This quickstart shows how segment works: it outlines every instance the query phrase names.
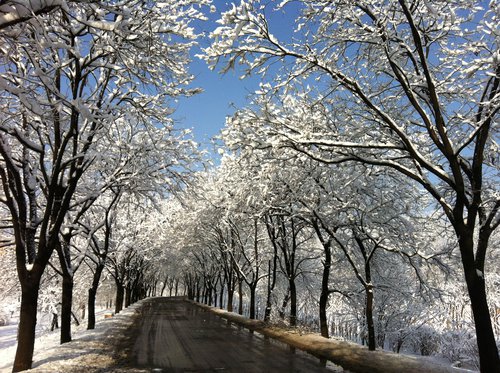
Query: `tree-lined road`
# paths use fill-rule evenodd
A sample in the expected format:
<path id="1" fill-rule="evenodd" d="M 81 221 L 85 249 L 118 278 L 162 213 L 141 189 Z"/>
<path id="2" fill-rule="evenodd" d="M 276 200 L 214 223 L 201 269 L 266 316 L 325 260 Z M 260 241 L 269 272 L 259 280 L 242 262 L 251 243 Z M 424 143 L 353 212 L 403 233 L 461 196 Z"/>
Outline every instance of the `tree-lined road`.
<path id="1" fill-rule="evenodd" d="M 214 372 L 219 371 L 232 372 L 327 372 L 333 369 L 321 367 L 318 360 L 302 353 L 293 353 L 286 348 L 266 339 L 230 325 L 211 313 L 180 299 L 170 298 L 154 298 L 144 302 L 141 312 L 141 321 L 133 350 L 133 363 L 140 368 L 148 368 L 154 371 L 181 372 Z"/>

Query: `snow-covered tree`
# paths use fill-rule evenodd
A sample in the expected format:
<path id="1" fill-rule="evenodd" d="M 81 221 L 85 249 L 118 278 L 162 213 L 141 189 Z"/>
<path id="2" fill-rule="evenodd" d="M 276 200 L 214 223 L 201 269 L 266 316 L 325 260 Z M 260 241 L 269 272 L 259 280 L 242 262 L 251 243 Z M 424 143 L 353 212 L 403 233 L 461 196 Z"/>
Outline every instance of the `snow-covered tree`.
<path id="1" fill-rule="evenodd" d="M 87 329 L 95 329 L 95 304 L 97 292 L 106 264 L 110 250 L 113 245 L 111 241 L 114 222 L 116 218 L 116 207 L 121 196 L 121 190 L 116 189 L 107 194 L 101 196 L 100 203 L 97 203 L 91 208 L 86 216 L 77 223 L 82 226 L 81 230 L 83 235 L 87 237 L 87 244 L 91 248 L 86 252 L 85 259 L 92 273 L 92 283 L 88 290 L 88 299 L 87 303 L 88 307 Z"/>
<path id="2" fill-rule="evenodd" d="M 2 201 L 9 209 L 15 236 L 17 269 L 22 289 L 21 317 L 18 338 L 18 349 L 14 365 L 15 372 L 31 367 L 35 331 L 38 290 L 41 277 L 50 257 L 60 241 L 60 234 L 80 181 L 95 160 L 98 140 L 111 134 L 111 128 L 130 120 L 153 132 L 160 131 L 171 111 L 169 104 L 170 97 L 195 93 L 187 85 L 192 78 L 187 71 L 188 54 L 196 36 L 189 24 L 192 19 L 203 19 L 199 7 L 208 1 L 163 2 L 127 1 L 113 2 L 65 2 L 48 14 L 37 11 L 49 2 L 22 2 L 22 4 L 37 7 L 30 10 L 32 17 L 22 22 L 15 22 L 3 28 L 0 35 L 2 53 L 0 83 L 2 104 L 0 133 L 1 177 L 4 194 Z M 10 3 L 2 5 L 3 19 L 17 12 Z"/>
<path id="3" fill-rule="evenodd" d="M 465 282 L 467 286 L 474 318 L 482 372 L 500 371 L 500 363 L 486 295 L 485 274 L 488 270 L 486 260 L 491 236 L 500 223 L 499 209 L 497 125 L 499 108 L 500 70 L 498 21 L 500 4 L 493 0 L 483 9 L 484 3 L 467 1 L 419 1 L 393 0 L 384 2 L 366 1 L 284 1 L 276 5 L 257 1 L 240 1 L 221 16 L 220 25 L 213 33 L 214 43 L 205 50 L 204 58 L 213 66 L 223 60 L 228 68 L 238 63 L 246 65 L 249 73 L 274 74 L 274 84 L 266 90 L 271 94 L 281 89 L 279 100 L 265 99 L 254 112 L 242 111 L 233 120 L 256 124 L 274 138 L 276 146 L 288 146 L 328 164 L 359 162 L 392 168 L 420 185 L 431 196 L 450 222 L 460 249 Z M 266 6 L 285 12 L 289 9 L 297 15 L 295 34 L 281 40 L 273 34 L 273 25 L 266 17 Z M 299 83 L 305 86 L 314 84 L 314 88 L 301 95 L 287 94 L 288 86 Z M 310 117 L 323 116 L 319 126 L 311 127 Z"/>
<path id="4" fill-rule="evenodd" d="M 49 13 L 61 7 L 67 7 L 67 2 L 62 0 L 3 0 L 0 4 L 0 30 L 16 25 L 16 24 L 28 21 L 38 15 Z M 69 0 L 69 2 L 82 2 L 86 0 Z"/>

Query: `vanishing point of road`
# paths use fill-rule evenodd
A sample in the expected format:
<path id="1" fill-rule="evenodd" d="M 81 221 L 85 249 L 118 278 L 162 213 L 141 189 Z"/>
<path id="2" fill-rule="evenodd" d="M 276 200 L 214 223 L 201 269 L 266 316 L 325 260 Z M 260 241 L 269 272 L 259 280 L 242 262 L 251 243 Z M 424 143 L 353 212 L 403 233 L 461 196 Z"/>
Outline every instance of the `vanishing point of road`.
<path id="1" fill-rule="evenodd" d="M 153 372 L 229 372 L 241 373 L 276 372 L 290 373 L 297 372 L 311 373 L 320 372 L 332 372 L 332 369 L 322 367 L 318 359 L 301 352 L 294 352 L 288 347 L 234 325 L 197 306 L 179 298 L 152 298 L 145 301 L 139 311 L 141 315 L 132 352 L 132 363 L 138 368 L 147 369 Z"/>

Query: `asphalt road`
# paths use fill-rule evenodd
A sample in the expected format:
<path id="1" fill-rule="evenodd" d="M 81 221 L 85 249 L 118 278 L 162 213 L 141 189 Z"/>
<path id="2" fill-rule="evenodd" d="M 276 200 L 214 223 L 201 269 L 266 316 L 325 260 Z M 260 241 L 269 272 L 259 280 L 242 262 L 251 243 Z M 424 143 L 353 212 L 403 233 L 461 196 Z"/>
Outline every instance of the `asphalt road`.
<path id="1" fill-rule="evenodd" d="M 132 363 L 138 368 L 145 368 L 153 372 L 235 372 L 242 373 L 265 372 L 300 372 L 309 373 L 338 371 L 331 368 L 325 368 L 321 366 L 318 359 L 300 352 L 294 353 L 287 347 L 230 324 L 211 313 L 183 300 L 174 298 L 154 298 L 144 302 L 141 312 L 140 323 L 132 353 Z"/>

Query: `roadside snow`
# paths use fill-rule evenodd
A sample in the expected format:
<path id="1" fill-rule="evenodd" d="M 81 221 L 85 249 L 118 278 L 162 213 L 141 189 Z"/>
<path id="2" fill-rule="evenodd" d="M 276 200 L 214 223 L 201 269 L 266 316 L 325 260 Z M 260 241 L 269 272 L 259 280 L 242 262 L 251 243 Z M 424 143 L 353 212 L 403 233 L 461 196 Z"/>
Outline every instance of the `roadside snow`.
<path id="1" fill-rule="evenodd" d="M 86 322 L 72 328 L 73 341 L 62 345 L 59 344 L 59 329 L 52 332 L 48 331 L 41 331 L 35 342 L 35 350 L 33 360 L 33 372 L 87 372 L 104 369 L 115 364 L 118 355 L 114 348 L 118 339 L 123 336 L 123 332 L 132 322 L 135 310 L 140 306 L 140 301 L 111 318 L 104 319 L 104 313 L 110 313 L 110 310 L 102 310 L 96 313 L 96 330 L 86 330 Z M 13 362 L 17 345 L 16 341 L 17 323 L 0 328 L 0 373 L 11 373 Z"/>
<path id="2" fill-rule="evenodd" d="M 319 334 L 303 334 L 296 330 L 287 330 L 266 324 L 262 321 L 249 319 L 237 314 L 195 302 L 191 302 L 214 313 L 224 319 L 238 324 L 263 335 L 277 340 L 321 358 L 326 359 L 352 372 L 363 373 L 464 373 L 469 371 L 442 364 L 437 360 L 402 354 L 397 354 L 383 350 L 371 351 L 364 347 L 354 343 L 321 337 Z"/>
<path id="3" fill-rule="evenodd" d="M 97 372 L 145 373 L 150 370 L 127 367 L 128 352 L 126 339 L 131 337 L 131 333 L 127 331 L 136 319 L 135 316 L 144 301 L 140 301 L 111 318 L 104 319 L 105 310 L 97 313 L 96 330 L 85 330 L 86 325 L 83 324 L 73 329 L 73 341 L 59 346 L 59 331 L 45 332 L 36 339 L 32 372 L 84 373 Z M 370 351 L 356 344 L 324 338 L 314 334 L 302 334 L 298 331 L 285 330 L 267 325 L 261 321 L 248 319 L 243 316 L 193 302 L 227 320 L 243 326 L 258 333 L 312 354 L 320 358 L 327 359 L 352 372 L 387 373 L 391 372 L 398 373 L 404 372 L 421 373 L 463 373 L 468 371 L 458 369 L 414 356 L 399 355 L 383 351 Z M 17 324 L 0 327 L 0 373 L 11 373 L 16 346 L 16 336 Z"/>

